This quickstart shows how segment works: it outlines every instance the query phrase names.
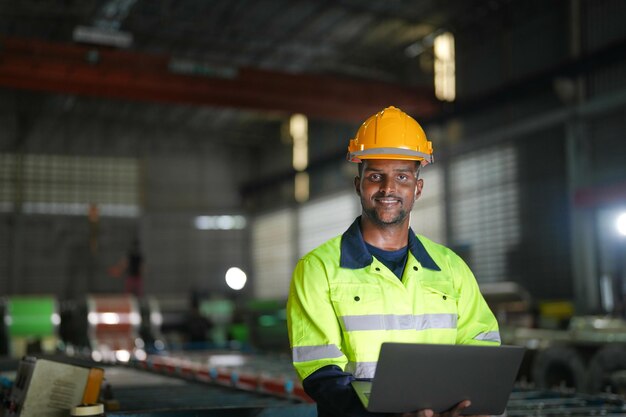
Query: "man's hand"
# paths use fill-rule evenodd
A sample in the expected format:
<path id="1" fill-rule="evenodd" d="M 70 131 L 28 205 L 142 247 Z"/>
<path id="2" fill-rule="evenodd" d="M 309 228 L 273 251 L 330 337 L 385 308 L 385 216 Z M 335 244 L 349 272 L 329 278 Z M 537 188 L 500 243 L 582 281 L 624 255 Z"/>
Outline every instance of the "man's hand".
<path id="1" fill-rule="evenodd" d="M 468 400 L 464 400 L 458 404 L 450 410 L 446 412 L 439 414 L 434 413 L 433 410 L 427 409 L 408 413 L 404 413 L 399 416 L 404 417 L 459 417 L 463 409 L 468 408 L 472 403 Z M 485 415 L 481 417 L 486 417 Z"/>

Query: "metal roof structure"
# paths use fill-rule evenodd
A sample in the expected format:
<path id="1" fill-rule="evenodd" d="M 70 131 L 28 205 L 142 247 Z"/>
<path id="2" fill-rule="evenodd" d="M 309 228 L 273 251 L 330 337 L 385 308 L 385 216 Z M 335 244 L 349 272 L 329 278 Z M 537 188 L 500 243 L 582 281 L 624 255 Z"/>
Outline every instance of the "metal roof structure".
<path id="1" fill-rule="evenodd" d="M 422 119 L 436 116 L 440 105 L 433 95 L 432 56 L 432 38 L 442 30 L 458 30 L 474 26 L 479 30 L 506 22 L 512 0 L 420 1 L 398 0 L 377 1 L 351 0 L 332 1 L 286 0 L 149 1 L 135 0 L 48 1 L 28 0 L 17 2 L 2 0 L 0 4 L 0 86 L 12 89 L 52 92 L 57 94 L 23 106 L 44 106 L 48 112 L 56 110 L 104 119 L 112 123 L 155 124 L 202 132 L 216 132 L 215 137 L 250 146 L 263 139 L 263 126 L 274 125 L 280 115 L 298 112 L 323 119 L 355 122 L 392 102 Z"/>

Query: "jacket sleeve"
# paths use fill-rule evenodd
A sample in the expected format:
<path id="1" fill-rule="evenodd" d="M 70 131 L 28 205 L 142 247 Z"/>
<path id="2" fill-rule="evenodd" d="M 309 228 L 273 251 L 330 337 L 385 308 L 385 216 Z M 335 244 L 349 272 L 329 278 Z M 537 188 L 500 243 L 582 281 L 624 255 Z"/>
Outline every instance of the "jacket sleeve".
<path id="1" fill-rule="evenodd" d="M 293 364 L 299 376 L 303 380 L 317 370 L 328 365 L 334 365 L 344 371 L 348 359 L 341 350 L 342 335 L 340 326 L 331 302 L 327 276 L 328 272 L 321 261 L 311 255 L 299 261 L 293 273 L 287 305 L 287 321 Z"/>
<path id="2" fill-rule="evenodd" d="M 498 345 L 501 343 L 498 325 L 495 317 L 481 294 L 476 280 L 472 272 L 463 260 L 455 254 L 451 252 L 451 267 L 454 272 L 455 285 L 459 294 L 458 305 L 457 338 L 456 343 L 461 344 L 484 345 Z"/>
<path id="3" fill-rule="evenodd" d="M 309 396 L 315 400 L 317 404 L 319 417 L 372 417 L 393 416 L 393 414 L 368 412 L 363 406 L 350 384 L 355 379 L 354 376 L 341 370 L 337 366 L 329 365 L 314 372 L 303 381 L 303 387 Z"/>

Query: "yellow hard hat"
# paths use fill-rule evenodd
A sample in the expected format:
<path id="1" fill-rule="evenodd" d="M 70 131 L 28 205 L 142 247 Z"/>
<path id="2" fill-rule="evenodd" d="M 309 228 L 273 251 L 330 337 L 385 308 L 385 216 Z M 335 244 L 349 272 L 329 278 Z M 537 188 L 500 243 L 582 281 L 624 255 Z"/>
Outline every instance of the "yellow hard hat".
<path id="1" fill-rule="evenodd" d="M 432 144 L 427 138 L 421 126 L 411 117 L 398 108 L 391 106 L 370 117 L 362 124 L 357 133 L 355 138 L 350 140 L 347 157 L 350 162 L 360 162 L 365 159 L 381 159 L 412 160 L 421 161 L 422 166 L 434 162 Z"/>

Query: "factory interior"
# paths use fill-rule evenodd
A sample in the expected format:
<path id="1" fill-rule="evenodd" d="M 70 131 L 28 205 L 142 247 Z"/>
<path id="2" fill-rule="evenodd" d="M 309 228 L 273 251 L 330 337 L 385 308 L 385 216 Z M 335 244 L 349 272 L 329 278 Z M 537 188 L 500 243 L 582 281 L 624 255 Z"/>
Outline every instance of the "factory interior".
<path id="1" fill-rule="evenodd" d="M 355 165 L 346 160 L 346 147 L 366 118 L 393 105 L 419 121 L 434 149 L 434 162 L 422 168 L 423 191 L 410 214 L 412 230 L 452 249 L 471 267 L 485 300 L 498 320 L 502 344 L 523 346 L 526 350 L 505 413 L 510 417 L 626 415 L 626 24 L 626 1 L 617 0 L 0 0 L 0 316 L 0 416 L 66 416 L 81 404 L 101 404 L 107 416 L 180 417 L 317 416 L 316 407 L 293 368 L 287 325 L 286 304 L 293 270 L 300 257 L 346 230 L 362 210 L 354 188 Z"/>

